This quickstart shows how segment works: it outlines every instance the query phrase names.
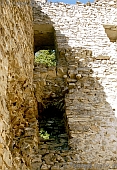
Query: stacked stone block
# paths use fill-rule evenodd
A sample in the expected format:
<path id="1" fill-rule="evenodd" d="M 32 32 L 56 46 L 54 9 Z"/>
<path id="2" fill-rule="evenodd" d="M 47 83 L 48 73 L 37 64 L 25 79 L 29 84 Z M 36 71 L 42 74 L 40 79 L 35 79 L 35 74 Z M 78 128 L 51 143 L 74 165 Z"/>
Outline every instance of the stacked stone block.
<path id="1" fill-rule="evenodd" d="M 0 138 L 0 169 L 5 170 L 9 169 L 13 170 L 17 169 L 18 170 L 31 169 L 31 158 L 33 154 L 34 150 L 33 148 L 37 148 L 38 144 L 37 132 L 38 130 L 37 121 L 36 116 L 37 118 L 37 111 L 36 100 L 34 96 L 32 84 L 33 72 L 33 61 L 34 57 L 33 50 L 33 38 L 32 15 L 32 10 L 30 5 L 30 1 L 26 0 L 22 2 L 23 1 L 14 1 L 1 1 L 0 4 L 0 65 L 1 69 L 0 74 L 0 108 L 1 114 L 0 129 L 1 133 Z"/>
<path id="2" fill-rule="evenodd" d="M 34 24 L 52 24 L 55 30 L 55 39 L 58 62 L 57 67 L 57 75 L 64 83 L 64 89 L 68 89 L 65 94 L 65 98 L 67 122 L 68 131 L 70 136 L 69 145 L 76 153 L 71 153 L 77 155 L 76 161 L 68 161 L 71 165 L 72 169 L 87 169 L 85 168 L 94 169 L 111 169 L 115 168 L 117 156 L 116 150 L 117 140 L 116 136 L 117 122 L 117 110 L 116 105 L 117 101 L 116 94 L 117 96 L 116 84 L 117 80 L 116 78 L 117 52 L 116 37 L 113 42 L 105 30 L 105 28 L 116 27 L 117 23 L 117 10 L 115 2 L 113 0 L 113 5 L 109 2 L 96 1 L 95 3 L 85 4 L 77 3 L 76 5 L 72 5 L 61 3 L 48 3 L 44 4 L 38 3 L 33 7 L 34 19 Z M 36 11 L 40 10 L 39 15 Z M 116 34 L 116 30 L 112 35 Z"/>
<path id="3" fill-rule="evenodd" d="M 55 39 L 57 58 L 57 67 L 54 76 L 52 70 L 45 74 L 49 76 L 43 80 L 43 74 L 40 76 L 43 81 L 37 79 L 36 96 L 38 101 L 41 102 L 44 95 L 46 99 L 50 95 L 54 96 L 58 93 L 65 97 L 66 113 L 66 126 L 70 137 L 69 142 L 71 150 L 64 152 L 47 151 L 45 157 L 38 149 L 38 141 L 39 137 L 38 126 L 37 102 L 34 96 L 33 83 L 33 62 L 34 58 L 33 49 L 33 38 L 32 15 L 31 7 L 33 3 L 28 0 L 22 1 L 14 1 L 10 0 L 0 2 L 0 63 L 0 109 L 1 113 L 0 130 L 0 169 L 5 170 L 9 169 L 13 170 L 36 169 L 47 170 L 62 169 L 105 169 L 116 169 L 117 154 L 116 150 L 117 142 L 117 135 L 116 131 L 117 127 L 117 109 L 116 105 L 117 101 L 117 78 L 116 74 L 117 68 L 117 46 L 116 42 L 117 10 L 116 1 L 96 1 L 93 3 L 84 4 L 77 2 L 76 6 L 62 3 L 43 3 L 35 1 L 33 8 L 34 16 L 34 24 L 49 24 L 53 26 L 55 31 Z M 46 87 L 47 92 L 42 90 Z M 112 32 L 113 36 L 108 33 Z"/>

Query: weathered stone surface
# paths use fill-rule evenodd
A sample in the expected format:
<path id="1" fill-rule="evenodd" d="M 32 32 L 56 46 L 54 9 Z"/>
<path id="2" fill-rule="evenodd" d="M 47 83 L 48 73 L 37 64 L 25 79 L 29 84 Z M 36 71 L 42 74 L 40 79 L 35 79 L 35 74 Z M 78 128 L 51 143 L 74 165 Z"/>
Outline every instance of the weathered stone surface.
<path id="1" fill-rule="evenodd" d="M 117 7 L 116 1 L 106 0 L 105 1 L 97 0 L 93 3 L 82 4 L 78 1 L 76 5 L 72 5 L 61 3 L 48 3 L 44 0 L 40 2 L 27 0 L 21 1 L 8 0 L 10 1 L 0 1 L 0 114 L 0 169 L 5 170 L 35 170 L 39 169 L 44 170 L 53 170 L 58 169 L 62 170 L 95 169 L 100 169 L 105 170 L 112 169 L 116 169 L 117 151 L 117 117 L 117 67 L 117 47 L 116 43 L 117 37 Z M 50 98 L 54 99 L 54 104 L 58 100 L 60 101 L 56 105 L 60 110 L 63 109 L 63 99 L 65 99 L 65 111 L 66 128 L 70 137 L 69 142 L 70 150 L 49 150 L 47 145 L 43 141 L 39 142 L 37 104 L 34 93 L 38 101 L 44 103 L 48 107 Z M 51 35 L 51 30 L 55 33 L 55 45 L 57 57 L 57 68 L 46 68 L 39 66 L 35 66 L 34 79 L 33 83 L 33 62 L 34 58 L 33 43 L 33 35 L 32 4 L 34 13 L 34 32 L 41 47 L 41 42 L 50 42 L 53 49 L 54 42 L 49 41 L 54 39 Z M 65 142 L 65 135 L 64 133 L 59 143 L 55 145 L 58 146 Z M 48 35 L 49 39 L 45 39 Z M 35 86 L 35 94 L 33 88 Z M 50 142 L 52 146 L 56 146 Z"/>
<path id="2" fill-rule="evenodd" d="M 34 74 L 34 80 L 36 95 L 39 102 L 40 100 L 40 89 L 38 83 L 43 85 L 43 93 L 44 103 L 54 92 L 54 97 L 61 94 L 65 97 L 66 115 L 66 124 L 70 137 L 69 144 L 74 152 L 68 151 L 67 153 L 56 154 L 62 157 L 65 162 L 59 162 L 56 156 L 56 161 L 58 161 L 61 169 L 84 169 L 89 168 L 100 169 L 109 169 L 112 162 L 111 160 L 113 155 L 117 157 L 115 150 L 117 142 L 116 137 L 116 124 L 117 120 L 116 97 L 117 92 L 116 87 L 116 67 L 117 63 L 116 56 L 117 55 L 116 48 L 116 28 L 117 22 L 116 18 L 117 10 L 115 1 L 111 2 L 109 0 L 105 1 L 96 1 L 93 3 L 87 3 L 86 5 L 79 3 L 71 6 L 63 3 L 56 3 L 36 4 L 34 10 L 34 24 L 40 25 L 48 23 L 54 27 L 55 31 L 55 41 L 57 56 L 56 80 L 60 80 L 55 82 L 53 77 L 49 82 L 47 77 L 41 78 L 44 76 L 44 72 L 36 68 Z M 40 12 L 43 17 L 40 16 L 37 11 L 39 4 L 42 9 Z M 103 166 L 99 168 L 95 163 L 95 162 L 99 163 Z M 106 162 L 109 166 L 108 168 L 104 166 Z M 110 33 L 105 29 L 109 29 Z M 60 86 L 53 86 L 56 84 Z M 40 75 L 36 74 L 37 71 Z M 48 71 L 47 69 L 46 75 Z"/>
<path id="3" fill-rule="evenodd" d="M 50 168 L 50 166 L 46 164 L 44 164 L 41 166 L 41 170 L 49 170 Z"/>
<path id="4" fill-rule="evenodd" d="M 52 165 L 51 170 L 60 170 L 59 165 L 58 166 L 56 165 L 54 166 L 53 167 Z"/>
<path id="5" fill-rule="evenodd" d="M 0 162 L 0 169 L 18 169 L 16 170 L 30 169 L 32 152 L 33 151 L 33 147 L 37 145 L 38 141 L 37 140 L 37 129 L 38 131 L 37 123 L 33 127 L 33 123 L 30 118 L 35 118 L 34 122 L 38 122 L 36 120 L 37 113 L 36 110 L 36 101 L 34 95 L 32 84 L 33 72 L 33 57 L 34 59 L 33 50 L 33 36 L 32 15 L 32 11 L 29 5 L 30 1 L 29 0 L 21 1 L 15 1 L 11 0 L 7 2 L 2 0 L 0 3 L 0 55 L 0 97 L 1 95 L 0 102 L 0 111 L 1 115 L 0 122 L 0 153 L 2 156 Z M 33 136 L 28 144 L 26 137 Z"/>

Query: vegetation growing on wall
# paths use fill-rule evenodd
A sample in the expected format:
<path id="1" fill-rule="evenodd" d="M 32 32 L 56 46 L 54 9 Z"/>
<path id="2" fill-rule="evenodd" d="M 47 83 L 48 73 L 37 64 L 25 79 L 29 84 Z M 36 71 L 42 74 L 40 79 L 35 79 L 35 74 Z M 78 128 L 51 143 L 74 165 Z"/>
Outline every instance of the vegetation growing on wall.
<path id="1" fill-rule="evenodd" d="M 39 133 L 42 138 L 45 139 L 49 139 L 50 134 L 46 133 L 48 132 L 46 131 L 42 128 L 41 128 Z"/>
<path id="2" fill-rule="evenodd" d="M 35 63 L 39 63 L 44 64 L 47 66 L 56 66 L 56 59 L 55 54 L 55 50 L 41 50 L 35 53 Z"/>

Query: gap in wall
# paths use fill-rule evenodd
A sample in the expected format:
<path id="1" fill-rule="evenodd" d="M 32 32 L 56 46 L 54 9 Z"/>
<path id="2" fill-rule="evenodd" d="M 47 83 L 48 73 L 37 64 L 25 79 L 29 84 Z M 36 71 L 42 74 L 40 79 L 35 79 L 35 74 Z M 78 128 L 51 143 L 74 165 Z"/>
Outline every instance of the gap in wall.
<path id="1" fill-rule="evenodd" d="M 39 120 L 40 138 L 40 149 L 44 149 L 45 145 L 47 150 L 69 150 L 68 141 L 68 136 L 66 131 L 65 122 L 65 115 L 64 102 L 62 99 L 60 103 L 58 98 L 58 102 L 53 99 L 53 100 L 50 99 L 49 103 L 45 109 L 42 106 L 42 109 L 39 109 Z"/>
<path id="2" fill-rule="evenodd" d="M 42 103 L 38 102 L 39 130 L 40 141 L 39 146 L 39 147 L 42 152 L 45 148 L 49 150 L 68 150 L 70 149 L 68 145 L 68 133 L 67 135 L 68 130 L 66 126 L 67 125 L 66 121 L 65 110 L 65 103 L 64 101 L 65 95 L 61 95 L 61 92 L 59 84 L 57 86 L 58 89 L 54 88 L 54 90 L 50 88 L 51 88 L 50 84 L 48 87 L 47 82 L 46 85 L 42 88 L 44 89 L 43 94 L 47 90 L 49 93 L 49 89 L 55 94 L 55 97 L 54 97 L 50 95 L 50 97 L 46 99 L 46 95 L 45 98 L 42 98 Z M 35 69 L 37 66 L 42 68 L 42 71 L 45 67 L 49 67 L 52 66 L 56 67 L 56 59 L 58 56 L 56 58 L 55 32 L 53 26 L 49 25 L 35 25 L 34 28 L 34 51 L 37 56 L 40 52 L 44 53 L 49 52 L 52 54 L 53 52 L 55 56 L 55 60 L 53 57 L 55 63 L 52 65 L 48 65 L 43 63 L 35 63 Z M 57 84 L 57 79 L 59 79 L 59 77 L 54 77 L 54 78 L 56 82 L 54 83 Z M 50 77 L 49 73 L 47 73 Z M 47 57 L 44 58 L 47 59 Z"/>

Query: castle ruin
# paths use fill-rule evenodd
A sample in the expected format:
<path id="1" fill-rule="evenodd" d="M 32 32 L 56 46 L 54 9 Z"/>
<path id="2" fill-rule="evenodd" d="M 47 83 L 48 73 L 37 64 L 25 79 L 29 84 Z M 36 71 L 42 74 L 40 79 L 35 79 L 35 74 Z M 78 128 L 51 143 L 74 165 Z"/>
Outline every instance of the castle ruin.
<path id="1" fill-rule="evenodd" d="M 93 170 L 104 170 L 117 169 L 117 77 L 117 4 L 116 0 L 97 0 L 93 3 L 82 4 L 78 1 L 73 5 L 61 3 L 56 3 L 25 0 L 8 0 L 3 1 L 1 0 L 0 5 L 0 69 L 0 111 L 1 115 L 0 128 L 1 133 L 0 138 L 0 169 L 5 170 L 84 170 L 88 169 Z M 38 64 L 34 64 L 34 53 L 44 49 L 51 49 L 56 51 L 56 58 L 57 62 L 56 67 L 45 67 Z M 56 135 L 56 140 L 52 138 L 43 140 L 40 136 L 40 127 L 51 129 L 52 136 Z M 52 112 L 52 118 L 50 112 Z"/>

